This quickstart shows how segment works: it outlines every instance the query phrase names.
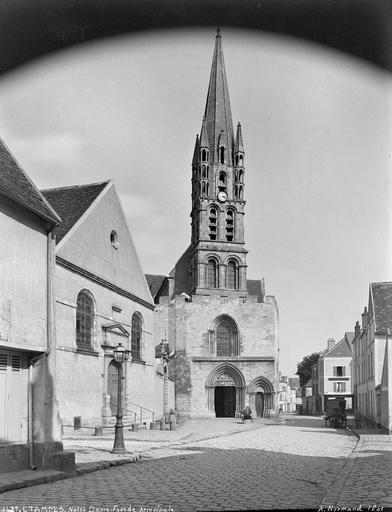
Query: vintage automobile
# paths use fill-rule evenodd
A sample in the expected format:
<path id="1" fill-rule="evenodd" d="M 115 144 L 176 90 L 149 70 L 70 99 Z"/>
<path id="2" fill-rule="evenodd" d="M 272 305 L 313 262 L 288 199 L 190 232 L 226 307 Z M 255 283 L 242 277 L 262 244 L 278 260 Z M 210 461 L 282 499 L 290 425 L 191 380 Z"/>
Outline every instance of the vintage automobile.
<path id="1" fill-rule="evenodd" d="M 331 399 L 326 402 L 326 408 L 324 416 L 325 426 L 329 425 L 330 427 L 337 428 L 342 427 L 346 428 L 347 420 L 347 416 L 345 410 L 345 400 Z"/>

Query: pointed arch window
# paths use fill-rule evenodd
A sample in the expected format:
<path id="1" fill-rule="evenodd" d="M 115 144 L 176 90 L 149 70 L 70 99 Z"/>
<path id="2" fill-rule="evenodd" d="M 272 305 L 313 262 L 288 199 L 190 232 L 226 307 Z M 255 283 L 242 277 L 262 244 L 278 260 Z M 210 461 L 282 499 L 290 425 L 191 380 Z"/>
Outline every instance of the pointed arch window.
<path id="1" fill-rule="evenodd" d="M 234 186 L 234 198 L 238 200 L 243 200 L 243 186 L 244 185 L 240 184 Z M 242 178 L 240 174 L 240 178 L 242 181 Z"/>
<path id="2" fill-rule="evenodd" d="M 220 172 L 219 175 L 219 186 L 226 186 L 226 173 L 224 172 Z"/>
<path id="3" fill-rule="evenodd" d="M 228 209 L 226 213 L 226 240 L 229 241 L 233 241 L 234 239 L 235 219 L 235 214 L 233 210 L 232 209 Z"/>
<path id="4" fill-rule="evenodd" d="M 237 262 L 233 260 L 228 261 L 227 270 L 227 288 L 232 289 L 238 289 L 239 287 L 239 270 Z"/>
<path id="5" fill-rule="evenodd" d="M 142 344 L 143 324 L 143 320 L 142 316 L 139 312 L 135 312 L 132 317 L 131 338 L 131 355 L 133 361 L 142 361 Z"/>
<path id="6" fill-rule="evenodd" d="M 209 158 L 209 154 L 208 150 L 204 149 L 202 149 L 201 152 L 201 158 L 202 162 L 207 162 Z"/>
<path id="7" fill-rule="evenodd" d="M 219 162 L 222 164 L 226 163 L 225 162 L 225 148 L 224 146 L 220 146 L 219 151 Z"/>
<path id="8" fill-rule="evenodd" d="M 207 170 L 205 165 L 203 165 L 202 168 L 202 178 L 207 178 Z"/>
<path id="9" fill-rule="evenodd" d="M 218 219 L 218 213 L 217 208 L 213 207 L 211 207 L 209 213 L 209 236 L 210 240 L 217 240 Z"/>
<path id="10" fill-rule="evenodd" d="M 218 265 L 215 259 L 209 259 L 207 263 L 207 288 L 217 288 L 218 286 Z"/>
<path id="11" fill-rule="evenodd" d="M 237 328 L 234 321 L 230 317 L 223 316 L 216 321 L 216 355 L 220 357 L 239 356 L 239 346 L 238 333 Z"/>
<path id="12" fill-rule="evenodd" d="M 94 306 L 94 301 L 90 293 L 86 289 L 79 292 L 77 299 L 76 312 L 76 344 L 78 349 L 91 351 L 93 348 L 94 318 L 95 313 Z"/>

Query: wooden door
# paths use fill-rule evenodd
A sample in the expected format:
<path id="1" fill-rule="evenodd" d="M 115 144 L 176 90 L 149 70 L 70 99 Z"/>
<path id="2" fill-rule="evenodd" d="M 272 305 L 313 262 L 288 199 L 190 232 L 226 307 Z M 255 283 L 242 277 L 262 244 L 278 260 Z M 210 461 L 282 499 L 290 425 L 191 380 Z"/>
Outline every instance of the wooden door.
<path id="1" fill-rule="evenodd" d="M 258 417 L 262 417 L 264 412 L 264 393 L 260 392 L 257 392 L 256 395 L 255 399 L 256 415 Z"/>
<path id="2" fill-rule="evenodd" d="M 118 370 L 116 364 L 112 361 L 111 361 L 108 368 L 108 393 L 110 397 L 110 406 L 112 415 L 117 415 L 118 392 Z"/>
<path id="3" fill-rule="evenodd" d="M 216 417 L 235 417 L 236 403 L 236 388 L 233 386 L 215 386 L 215 407 Z"/>

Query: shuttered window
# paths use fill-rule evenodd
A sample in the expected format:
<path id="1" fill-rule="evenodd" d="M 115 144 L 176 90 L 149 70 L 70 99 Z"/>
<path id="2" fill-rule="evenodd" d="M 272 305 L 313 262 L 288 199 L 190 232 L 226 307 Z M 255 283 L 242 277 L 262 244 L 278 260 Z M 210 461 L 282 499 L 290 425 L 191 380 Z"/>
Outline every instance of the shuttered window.
<path id="1" fill-rule="evenodd" d="M 12 355 L 11 358 L 11 363 L 12 371 L 17 372 L 19 372 L 21 369 L 21 356 L 19 355 Z"/>
<path id="2" fill-rule="evenodd" d="M 0 371 L 7 371 L 7 365 L 8 357 L 6 353 L 0 353 Z"/>

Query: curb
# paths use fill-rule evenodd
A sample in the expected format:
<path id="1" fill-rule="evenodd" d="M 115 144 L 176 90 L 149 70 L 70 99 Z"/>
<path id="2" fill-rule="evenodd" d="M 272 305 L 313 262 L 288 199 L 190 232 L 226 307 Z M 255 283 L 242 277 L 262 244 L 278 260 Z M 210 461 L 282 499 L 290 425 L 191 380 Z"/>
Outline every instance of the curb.
<path id="1" fill-rule="evenodd" d="M 0 494 L 10 491 L 42 484 L 50 483 L 52 482 L 69 478 L 71 476 L 64 472 L 57 471 L 49 475 L 34 476 L 33 478 L 26 479 L 18 481 L 17 480 L 9 483 L 0 485 Z"/>
<path id="2" fill-rule="evenodd" d="M 26 478 L 22 480 L 18 480 L 17 472 L 15 472 L 14 480 L 4 484 L 0 484 L 0 494 L 10 491 L 17 490 L 42 484 L 51 483 L 57 481 L 76 477 L 93 472 L 126 464 L 139 462 L 142 457 L 142 455 L 138 453 L 126 458 L 112 460 L 92 462 L 88 462 L 76 464 L 76 468 L 75 472 L 71 474 L 60 471 L 50 470 L 45 471 L 50 474 L 36 475 L 32 474 L 32 478 Z"/>
<path id="3" fill-rule="evenodd" d="M 78 476 L 96 471 L 131 463 L 139 462 L 141 458 L 141 454 L 136 454 L 130 457 L 120 459 L 95 462 L 89 462 L 81 463 L 77 464 L 76 471 L 76 475 Z"/>

